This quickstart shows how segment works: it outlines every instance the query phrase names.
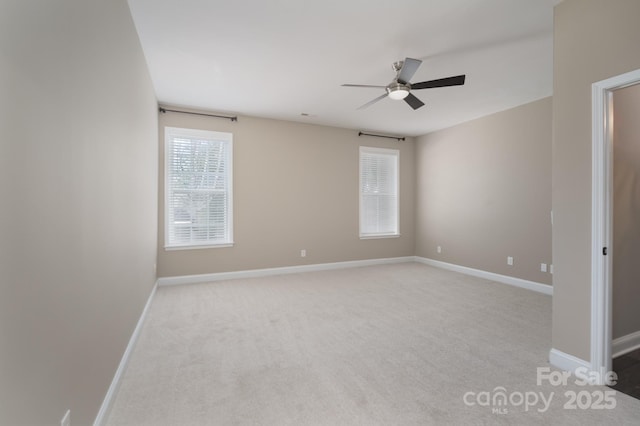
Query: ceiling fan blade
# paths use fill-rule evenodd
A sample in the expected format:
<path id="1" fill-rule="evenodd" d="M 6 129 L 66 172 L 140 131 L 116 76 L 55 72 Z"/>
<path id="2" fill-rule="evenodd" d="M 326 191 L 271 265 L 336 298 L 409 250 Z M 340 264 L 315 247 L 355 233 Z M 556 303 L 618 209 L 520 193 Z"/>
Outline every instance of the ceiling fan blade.
<path id="1" fill-rule="evenodd" d="M 404 84 L 408 83 L 415 73 L 423 61 L 411 58 L 406 58 L 401 69 L 397 79 L 399 82 Z"/>
<path id="2" fill-rule="evenodd" d="M 442 87 L 462 85 L 465 83 L 465 74 L 456 76 L 439 79 L 427 81 L 411 84 L 411 89 L 415 89 L 417 90 L 422 89 Z"/>
<path id="3" fill-rule="evenodd" d="M 415 110 L 425 105 L 423 102 L 413 95 L 413 94 L 409 93 L 404 99 L 404 101 L 408 104 Z"/>
<path id="4" fill-rule="evenodd" d="M 366 85 L 348 84 L 342 84 L 343 87 L 350 87 L 369 88 L 386 88 L 386 86 L 370 85 Z"/>
<path id="5" fill-rule="evenodd" d="M 363 105 L 356 109 L 360 110 L 364 109 L 370 106 L 386 97 L 387 97 L 387 93 L 384 94 L 370 101 Z"/>

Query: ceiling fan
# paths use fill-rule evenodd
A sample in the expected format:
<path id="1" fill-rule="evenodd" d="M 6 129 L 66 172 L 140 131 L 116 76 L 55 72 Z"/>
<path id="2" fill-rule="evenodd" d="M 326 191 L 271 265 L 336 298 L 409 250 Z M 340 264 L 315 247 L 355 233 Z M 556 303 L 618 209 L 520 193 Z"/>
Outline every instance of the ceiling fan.
<path id="1" fill-rule="evenodd" d="M 464 85 L 466 75 L 460 75 L 410 84 L 409 81 L 413 76 L 423 61 L 411 58 L 405 58 L 405 60 L 393 63 L 392 67 L 396 73 L 396 77 L 391 83 L 386 86 L 368 85 L 344 84 L 341 86 L 350 87 L 375 88 L 380 88 L 385 89 L 385 93 L 360 107 L 357 109 L 362 109 L 366 108 L 388 96 L 392 99 L 397 100 L 403 100 L 415 110 L 423 106 L 424 103 L 409 91 L 416 90 L 441 87 Z"/>

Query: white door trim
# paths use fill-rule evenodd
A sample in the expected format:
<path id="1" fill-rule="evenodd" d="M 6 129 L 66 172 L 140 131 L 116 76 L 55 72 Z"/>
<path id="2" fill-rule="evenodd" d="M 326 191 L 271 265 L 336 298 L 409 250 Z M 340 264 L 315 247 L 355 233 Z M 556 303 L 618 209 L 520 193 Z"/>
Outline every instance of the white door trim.
<path id="1" fill-rule="evenodd" d="M 612 363 L 612 283 L 611 277 L 612 269 L 612 219 L 613 149 L 612 138 L 613 126 L 612 91 L 640 82 L 640 69 L 591 84 L 592 85 L 592 238 L 591 283 L 591 370 L 601 373 L 597 376 L 603 380 L 606 372 L 611 371 Z M 603 256 L 603 250 L 606 246 L 608 256 Z"/>

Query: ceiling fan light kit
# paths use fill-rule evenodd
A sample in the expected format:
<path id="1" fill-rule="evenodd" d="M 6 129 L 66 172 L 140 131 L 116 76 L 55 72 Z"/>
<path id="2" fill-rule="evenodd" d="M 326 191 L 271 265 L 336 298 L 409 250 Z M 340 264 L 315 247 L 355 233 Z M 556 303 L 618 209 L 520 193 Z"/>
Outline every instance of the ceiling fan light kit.
<path id="1" fill-rule="evenodd" d="M 467 76 L 461 75 L 433 80 L 410 84 L 410 80 L 416 72 L 422 61 L 411 58 L 407 58 L 403 61 L 394 62 L 392 67 L 396 73 L 396 77 L 391 83 L 386 86 L 343 84 L 342 86 L 349 87 L 372 88 L 384 88 L 386 93 L 361 106 L 357 109 L 364 109 L 388 96 L 390 98 L 394 100 L 403 100 L 415 110 L 425 105 L 422 101 L 410 93 L 412 89 L 417 90 L 432 88 L 463 85 Z"/>
<path id="2" fill-rule="evenodd" d="M 390 98 L 394 100 L 401 100 L 405 98 L 409 95 L 410 90 L 410 86 L 395 82 L 386 87 L 387 94 Z"/>

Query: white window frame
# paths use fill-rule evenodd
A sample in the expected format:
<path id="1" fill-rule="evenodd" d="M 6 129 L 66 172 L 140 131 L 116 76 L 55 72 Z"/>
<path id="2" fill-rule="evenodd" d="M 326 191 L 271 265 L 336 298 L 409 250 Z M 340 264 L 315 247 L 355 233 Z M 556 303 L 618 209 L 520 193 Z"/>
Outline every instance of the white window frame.
<path id="1" fill-rule="evenodd" d="M 399 161 L 400 154 L 399 150 L 395 149 L 380 148 L 374 147 L 361 146 L 359 152 L 359 235 L 360 239 L 395 238 L 400 236 L 400 203 L 399 182 L 400 178 Z M 396 202 L 395 207 L 395 229 L 390 232 L 369 232 L 363 231 L 364 217 L 365 213 L 364 204 L 362 162 L 363 155 L 381 155 L 393 157 L 394 161 L 395 175 L 395 198 Z"/>
<path id="2" fill-rule="evenodd" d="M 165 127 L 164 189 L 164 210 L 165 234 L 164 238 L 165 242 L 164 246 L 165 250 L 201 249 L 206 248 L 232 247 L 234 243 L 233 236 L 233 137 L 232 133 L 172 127 Z M 224 241 L 214 242 L 217 240 L 207 240 L 200 243 L 196 242 L 182 243 L 172 243 L 169 241 L 170 235 L 170 187 L 169 183 L 170 177 L 169 163 L 171 142 L 172 138 L 177 136 L 187 138 L 222 141 L 228 144 L 227 171 L 228 184 L 227 195 L 227 223 L 226 238 Z"/>

